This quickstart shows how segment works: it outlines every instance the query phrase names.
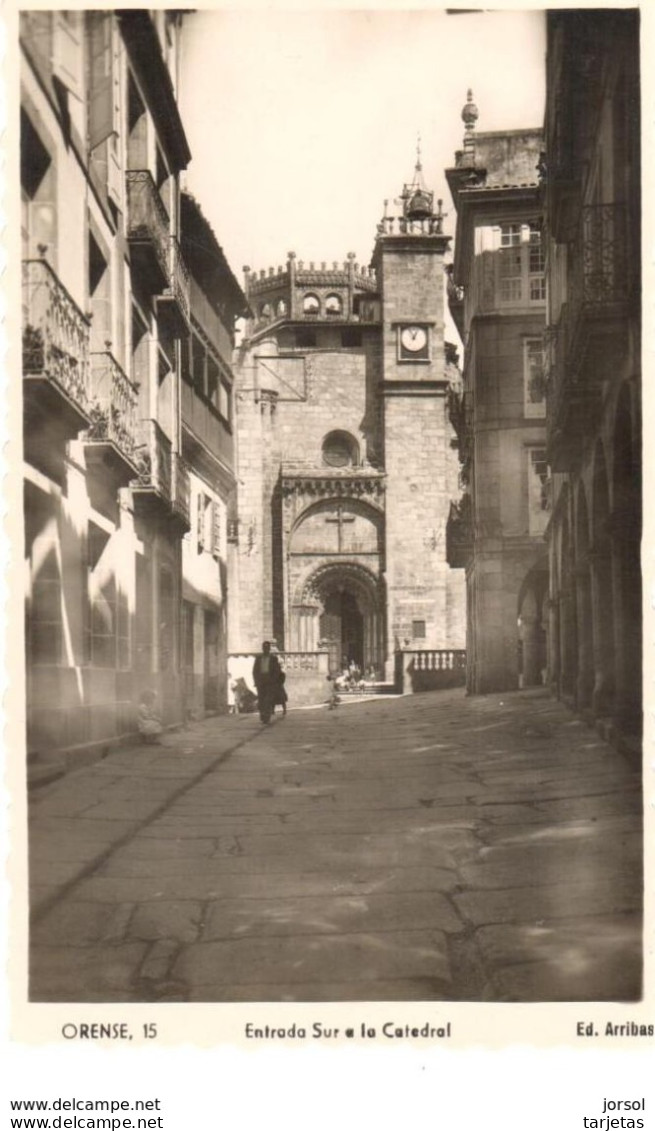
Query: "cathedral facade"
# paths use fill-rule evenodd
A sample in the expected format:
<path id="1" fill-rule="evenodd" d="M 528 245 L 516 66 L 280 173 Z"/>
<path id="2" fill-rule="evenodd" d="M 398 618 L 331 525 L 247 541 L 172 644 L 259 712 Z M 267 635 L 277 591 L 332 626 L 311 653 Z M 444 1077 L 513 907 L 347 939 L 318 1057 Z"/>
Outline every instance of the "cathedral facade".
<path id="1" fill-rule="evenodd" d="M 233 522 L 237 552 L 233 555 L 231 652 L 258 651 L 264 638 L 273 638 L 285 652 L 327 652 L 331 671 L 353 660 L 364 673 L 391 680 L 397 652 L 464 648 L 465 594 L 463 571 L 449 568 L 444 549 L 450 501 L 458 495 L 458 463 L 447 405 L 447 392 L 460 383 L 455 348 L 444 340 L 444 259 L 449 242 L 418 164 L 414 182 L 404 188 L 396 215 L 386 215 L 378 225 L 371 267 L 360 267 L 351 254 L 344 263 L 304 263 L 290 253 L 285 267 L 244 274 L 251 315 L 235 366 L 237 395 L 238 517 Z"/>

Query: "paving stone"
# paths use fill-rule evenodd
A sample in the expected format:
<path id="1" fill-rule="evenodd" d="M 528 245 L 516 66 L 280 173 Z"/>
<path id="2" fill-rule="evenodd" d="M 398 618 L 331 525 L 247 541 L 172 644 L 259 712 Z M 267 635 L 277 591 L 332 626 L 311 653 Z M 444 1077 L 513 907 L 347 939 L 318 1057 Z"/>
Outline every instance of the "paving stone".
<path id="1" fill-rule="evenodd" d="M 621 912 L 632 913 L 638 908 L 641 896 L 641 881 L 628 878 L 624 885 L 600 882 L 579 886 L 565 883 L 549 886 L 486 891 L 479 890 L 454 895 L 453 899 L 459 911 L 466 920 L 475 925 L 517 922 L 548 923 L 552 920 L 579 916 L 584 918 Z"/>
<path id="2" fill-rule="evenodd" d="M 202 942 L 235 938 L 315 934 L 352 934 L 359 931 L 366 933 L 394 931 L 401 924 L 411 926 L 412 930 L 436 928 L 448 933 L 459 933 L 463 928 L 463 923 L 450 902 L 442 894 L 424 893 L 338 897 L 307 898 L 222 900 L 209 904 Z"/>
<path id="3" fill-rule="evenodd" d="M 143 903 L 138 906 L 130 922 L 129 937 L 133 939 L 152 940 L 169 939 L 187 943 L 197 941 L 203 917 L 203 905 L 200 901 L 185 900 L 175 902 L 167 901 Z"/>
<path id="4" fill-rule="evenodd" d="M 437 931 L 411 933 L 401 931 L 374 934 L 342 935 L 308 935 L 295 938 L 273 937 L 262 940 L 244 938 L 237 941 L 201 943 L 184 949 L 173 969 L 173 976 L 190 985 L 266 982 L 274 971 L 275 982 L 332 982 L 343 980 L 347 971 L 350 981 L 365 983 L 372 981 L 412 977 L 428 978 L 448 982 L 450 978 L 445 935 Z"/>
<path id="5" fill-rule="evenodd" d="M 628 961 L 614 957 L 605 962 L 572 969 L 567 969 L 557 962 L 534 962 L 504 968 L 494 974 L 486 991 L 490 1000 L 510 1002 L 568 1002 L 639 1001 L 641 997 L 641 959 L 634 957 Z"/>
<path id="6" fill-rule="evenodd" d="M 32 961 L 29 988 L 29 999 L 36 1002 L 81 1002 L 134 1001 L 133 980 L 147 950 L 148 943 L 125 943 L 118 946 L 101 946 L 85 948 L 46 946 L 35 948 Z"/>
<path id="7" fill-rule="evenodd" d="M 610 999 L 615 991 L 631 993 L 640 939 L 630 916 L 641 906 L 640 781 L 624 760 L 544 693 L 466 699 L 460 691 L 356 705 L 344 712 L 291 712 L 285 723 L 262 728 L 257 721 L 209 720 L 172 737 L 164 750 L 121 751 L 50 786 L 32 805 L 31 899 L 51 898 L 84 867 L 89 873 L 52 907 L 55 935 L 71 945 L 50 947 L 46 929 L 34 937 L 32 970 L 36 986 L 52 984 L 75 1001 L 74 986 L 93 1001 L 474 1000 L 482 998 L 562 1000 L 563 986 L 574 1001 L 574 965 L 581 967 L 579 993 L 591 992 L 594 931 Z M 112 952 L 113 983 L 97 991 L 92 957 Z M 132 943 L 94 941 L 94 932 L 118 940 L 126 924 Z M 449 938 L 457 961 L 452 975 L 447 963 Z M 239 749 L 220 762 L 219 753 L 240 742 Z M 89 803 L 83 817 L 66 815 Z M 124 924 L 120 908 L 135 908 Z M 458 938 L 462 925 L 478 928 Z M 468 968 L 476 950 L 475 978 Z"/>
<path id="8" fill-rule="evenodd" d="M 55 906 L 32 930 L 31 937 L 33 944 L 37 946 L 61 946 L 68 945 L 74 947 L 103 943 L 117 942 L 124 938 L 127 926 L 134 909 L 134 904 L 122 903 L 108 905 L 104 904 L 64 901 Z"/>
<path id="9" fill-rule="evenodd" d="M 141 965 L 138 976 L 140 980 L 148 980 L 155 983 L 165 981 L 168 976 L 180 949 L 180 944 L 178 940 L 168 937 L 157 940 L 151 947 Z"/>

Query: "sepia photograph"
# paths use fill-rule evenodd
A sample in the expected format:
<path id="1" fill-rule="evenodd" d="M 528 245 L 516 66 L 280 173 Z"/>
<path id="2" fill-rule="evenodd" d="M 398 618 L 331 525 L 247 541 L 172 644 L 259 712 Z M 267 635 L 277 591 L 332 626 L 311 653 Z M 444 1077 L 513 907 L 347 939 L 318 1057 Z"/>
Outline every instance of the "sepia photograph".
<path id="1" fill-rule="evenodd" d="M 24 631 L 13 658 L 24 670 L 24 745 L 29 903 L 29 1003 L 623 1003 L 597 1036 L 654 1036 L 630 1008 L 644 1001 L 643 923 L 640 10 L 626 7 L 528 10 L 25 9 L 19 13 L 21 265 L 22 444 Z M 449 1040 L 450 1023 L 424 1011 L 430 1041 Z M 408 1036 L 390 1010 L 388 1039 Z"/>

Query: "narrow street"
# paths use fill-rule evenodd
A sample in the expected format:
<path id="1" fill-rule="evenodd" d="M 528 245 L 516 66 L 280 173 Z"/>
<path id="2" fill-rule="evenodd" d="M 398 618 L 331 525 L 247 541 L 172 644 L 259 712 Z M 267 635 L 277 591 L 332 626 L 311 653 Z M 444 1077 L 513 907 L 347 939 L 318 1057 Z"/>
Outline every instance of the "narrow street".
<path id="1" fill-rule="evenodd" d="M 469 699 L 459 690 L 296 711 L 264 728 L 255 716 L 213 718 L 166 737 L 164 747 L 126 747 L 33 793 L 31 808 L 30 863 L 32 900 L 31 999 L 35 1001 L 510 1001 L 633 1000 L 641 995 L 641 772 L 542 690 Z"/>

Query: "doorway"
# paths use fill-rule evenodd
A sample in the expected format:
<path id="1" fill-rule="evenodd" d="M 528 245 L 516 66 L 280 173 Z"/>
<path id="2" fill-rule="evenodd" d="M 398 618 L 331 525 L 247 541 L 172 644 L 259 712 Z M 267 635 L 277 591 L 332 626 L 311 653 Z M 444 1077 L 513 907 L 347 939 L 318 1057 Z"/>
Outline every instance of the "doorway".
<path id="1" fill-rule="evenodd" d="M 320 635 L 328 650 L 330 670 L 340 670 L 345 662 L 349 663 L 353 661 L 363 670 L 364 666 L 364 619 L 354 595 L 348 589 L 329 593 L 325 601 L 324 611 L 320 618 Z"/>

